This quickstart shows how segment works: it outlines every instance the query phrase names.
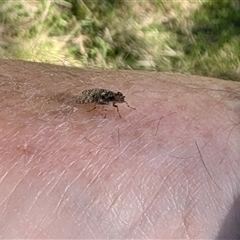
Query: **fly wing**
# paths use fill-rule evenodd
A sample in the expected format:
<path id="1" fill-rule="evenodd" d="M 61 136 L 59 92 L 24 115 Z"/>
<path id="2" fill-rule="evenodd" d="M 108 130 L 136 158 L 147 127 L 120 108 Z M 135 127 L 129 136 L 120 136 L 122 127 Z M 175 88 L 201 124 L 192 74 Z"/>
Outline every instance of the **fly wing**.
<path id="1" fill-rule="evenodd" d="M 81 93 L 83 94 L 77 98 L 76 102 L 80 104 L 94 103 L 102 105 L 106 105 L 113 101 L 112 98 L 113 100 L 114 93 L 108 90 L 102 89 L 87 89 L 89 90 L 85 90 Z"/>
<path id="2" fill-rule="evenodd" d="M 78 98 L 77 96 L 76 103 L 80 104 L 84 104 L 85 102 L 85 100 L 83 96 L 79 96 Z"/>
<path id="3" fill-rule="evenodd" d="M 95 90 L 93 89 L 89 89 L 82 91 L 82 95 L 89 95 Z"/>
<path id="4" fill-rule="evenodd" d="M 81 94 L 78 98 L 77 96 L 76 103 L 80 104 L 84 104 L 91 103 L 95 102 L 95 101 L 91 94 L 87 94 L 87 90 L 85 91 L 83 91 L 82 94 L 82 96 Z"/>

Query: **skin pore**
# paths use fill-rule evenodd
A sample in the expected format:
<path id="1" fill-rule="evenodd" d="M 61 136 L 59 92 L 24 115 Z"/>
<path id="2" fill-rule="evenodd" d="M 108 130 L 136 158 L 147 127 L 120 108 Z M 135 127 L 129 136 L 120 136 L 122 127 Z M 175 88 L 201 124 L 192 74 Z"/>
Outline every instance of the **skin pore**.
<path id="1" fill-rule="evenodd" d="M 82 69 L 20 61 L 0 60 L 0 110 L 0 238 L 114 238 L 122 239 L 127 238 L 192 239 L 197 238 L 206 239 L 237 238 L 239 231 L 235 222 L 240 220 L 239 198 L 240 186 L 240 83 L 195 76 L 134 71 L 111 71 Z M 134 110 L 121 103 L 117 104 L 122 117 L 121 119 L 113 106 L 98 106 L 95 110 L 88 112 L 94 105 L 78 105 L 75 100 L 84 89 L 101 88 L 123 93 L 125 99 Z"/>

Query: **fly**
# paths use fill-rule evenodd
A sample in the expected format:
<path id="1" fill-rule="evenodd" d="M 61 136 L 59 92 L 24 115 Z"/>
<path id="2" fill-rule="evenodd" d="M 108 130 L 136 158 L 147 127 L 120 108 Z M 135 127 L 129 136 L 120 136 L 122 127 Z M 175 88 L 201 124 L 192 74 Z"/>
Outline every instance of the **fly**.
<path id="1" fill-rule="evenodd" d="M 81 96 L 77 97 L 76 102 L 76 103 L 80 104 L 84 104 L 93 103 L 95 104 L 94 108 L 93 108 L 87 112 L 89 112 L 95 109 L 96 107 L 96 105 L 108 105 L 112 103 L 113 106 L 117 108 L 117 112 L 118 112 L 120 119 L 121 117 L 118 106 L 116 103 L 126 103 L 127 106 L 132 109 L 137 110 L 134 108 L 129 106 L 129 105 L 125 100 L 125 96 L 120 92 L 115 92 L 105 89 L 89 89 L 83 91 Z"/>

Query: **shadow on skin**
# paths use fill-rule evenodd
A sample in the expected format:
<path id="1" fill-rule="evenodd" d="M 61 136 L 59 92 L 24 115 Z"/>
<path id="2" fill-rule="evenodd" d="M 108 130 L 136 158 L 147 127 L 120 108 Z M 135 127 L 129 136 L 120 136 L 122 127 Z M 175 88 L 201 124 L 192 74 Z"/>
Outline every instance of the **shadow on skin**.
<path id="1" fill-rule="evenodd" d="M 231 208 L 222 225 L 218 235 L 216 238 L 217 239 L 240 239 L 240 199 L 240 195 L 236 198 Z"/>

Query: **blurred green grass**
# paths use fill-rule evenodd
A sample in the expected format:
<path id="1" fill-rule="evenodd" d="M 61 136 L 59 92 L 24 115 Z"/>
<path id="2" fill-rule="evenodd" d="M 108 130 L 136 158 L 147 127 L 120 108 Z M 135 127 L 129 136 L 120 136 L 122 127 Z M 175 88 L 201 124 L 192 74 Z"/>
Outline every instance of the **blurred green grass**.
<path id="1" fill-rule="evenodd" d="M 114 69 L 132 69 L 167 72 L 177 72 L 208 76 L 240 81 L 240 0 L 220 0 L 173 1 L 155 0 L 150 1 L 108 0 L 57 0 L 53 1 L 47 0 L 20 0 L 14 1 L 0 0 L 0 58 L 21 59 L 30 61 L 45 62 L 72 66 Z"/>

